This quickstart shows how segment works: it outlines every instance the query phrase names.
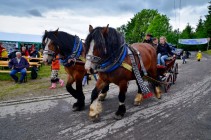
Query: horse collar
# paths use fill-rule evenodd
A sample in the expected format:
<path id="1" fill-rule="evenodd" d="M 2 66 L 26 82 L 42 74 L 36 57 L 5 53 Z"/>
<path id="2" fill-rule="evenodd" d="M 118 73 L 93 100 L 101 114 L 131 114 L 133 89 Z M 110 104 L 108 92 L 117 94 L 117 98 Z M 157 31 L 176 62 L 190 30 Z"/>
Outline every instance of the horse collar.
<path id="1" fill-rule="evenodd" d="M 107 72 L 105 73 L 113 71 L 118 68 L 122 64 L 124 60 L 127 55 L 127 50 L 128 46 L 129 45 L 125 44 L 119 49 L 121 49 L 120 52 L 121 50 L 119 57 L 116 58 L 114 62 L 112 62 L 109 58 L 104 61 L 100 64 L 97 65 L 95 69 L 97 70 L 95 71 L 102 72 Z"/>
<path id="2" fill-rule="evenodd" d="M 78 59 L 80 56 L 83 48 L 83 44 L 82 42 L 78 36 L 75 36 L 74 47 L 73 45 L 72 53 L 70 55 L 66 56 L 63 57 L 65 57 L 64 59 L 60 59 L 62 64 L 65 66 L 72 66 L 70 65 L 75 64 L 77 58 Z M 70 63 L 70 62 L 74 62 L 75 63 Z"/>

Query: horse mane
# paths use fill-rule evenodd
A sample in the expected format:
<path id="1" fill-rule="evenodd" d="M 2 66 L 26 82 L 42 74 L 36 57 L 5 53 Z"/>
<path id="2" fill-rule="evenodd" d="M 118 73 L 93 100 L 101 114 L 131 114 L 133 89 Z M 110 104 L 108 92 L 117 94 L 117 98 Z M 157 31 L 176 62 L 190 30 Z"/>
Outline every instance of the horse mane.
<path id="1" fill-rule="evenodd" d="M 101 56 L 103 57 L 107 57 L 108 56 L 112 58 L 110 59 L 114 59 L 117 55 L 120 55 L 116 53 L 120 52 L 119 50 L 124 43 L 125 41 L 123 36 L 115 29 L 111 27 L 108 28 L 108 32 L 104 34 L 102 33 L 103 27 L 97 27 L 91 31 L 87 37 L 85 43 L 86 41 L 86 53 L 88 53 L 87 51 L 89 50 L 90 44 L 92 40 L 94 40 L 96 49 L 99 51 Z"/>
<path id="2" fill-rule="evenodd" d="M 55 46 L 59 46 L 60 51 L 64 53 L 65 56 L 66 54 L 66 56 L 72 53 L 72 50 L 74 46 L 75 36 L 62 31 L 58 31 L 57 33 L 54 31 L 49 31 L 45 33 L 42 38 L 42 42 L 44 42 L 47 37 L 51 39 L 53 42 Z"/>

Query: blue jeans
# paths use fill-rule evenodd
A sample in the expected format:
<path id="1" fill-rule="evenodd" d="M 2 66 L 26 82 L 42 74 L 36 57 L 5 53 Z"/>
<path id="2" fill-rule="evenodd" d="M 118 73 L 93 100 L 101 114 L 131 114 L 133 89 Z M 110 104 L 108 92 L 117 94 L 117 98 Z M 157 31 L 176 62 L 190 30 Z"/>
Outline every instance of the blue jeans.
<path id="1" fill-rule="evenodd" d="M 159 53 L 158 52 L 157 59 L 157 64 L 159 64 L 160 66 L 160 64 L 165 66 L 165 61 L 168 57 L 168 55 L 162 55 Z"/>
<path id="2" fill-rule="evenodd" d="M 19 72 L 21 73 L 20 82 L 24 82 L 23 81 L 26 75 L 26 70 L 24 69 L 12 69 L 10 73 L 10 76 L 16 81 L 14 82 L 18 82 L 18 78 L 15 74 Z"/>
<path id="3" fill-rule="evenodd" d="M 87 82 L 88 85 L 88 75 L 85 75 L 83 78 L 82 85 L 85 86 Z"/>

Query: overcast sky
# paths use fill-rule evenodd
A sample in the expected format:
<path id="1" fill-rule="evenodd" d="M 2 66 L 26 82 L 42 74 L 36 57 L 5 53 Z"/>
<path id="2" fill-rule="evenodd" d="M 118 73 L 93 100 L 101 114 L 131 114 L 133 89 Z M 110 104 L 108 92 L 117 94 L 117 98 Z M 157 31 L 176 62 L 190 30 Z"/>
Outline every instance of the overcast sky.
<path id="1" fill-rule="evenodd" d="M 204 16 L 208 14 L 208 9 L 207 7 L 210 0 L 0 0 L 0 32 L 18 33 L 27 34 L 33 34 L 42 35 L 44 32 L 44 30 L 54 30 L 58 28 L 63 31 L 67 32 L 74 35 L 75 34 L 82 38 L 87 37 L 89 24 L 93 25 L 93 27 L 100 26 L 104 26 L 108 24 L 115 28 L 127 23 L 135 14 L 143 9 L 157 9 L 159 13 L 165 14 L 170 18 L 170 22 L 174 29 L 179 28 L 182 30 L 189 23 L 194 27 L 198 22 L 199 18 L 205 19 Z M 179 8 L 179 2 L 181 1 L 181 8 Z"/>

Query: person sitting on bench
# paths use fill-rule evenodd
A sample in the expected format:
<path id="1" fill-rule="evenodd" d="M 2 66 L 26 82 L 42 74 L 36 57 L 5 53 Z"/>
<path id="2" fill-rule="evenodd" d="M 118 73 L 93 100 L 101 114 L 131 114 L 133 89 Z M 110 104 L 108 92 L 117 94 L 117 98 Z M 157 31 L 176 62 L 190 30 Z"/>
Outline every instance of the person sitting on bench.
<path id="1" fill-rule="evenodd" d="M 157 62 L 158 66 L 165 66 L 165 61 L 169 56 L 169 55 L 173 56 L 174 54 L 169 46 L 166 42 L 167 42 L 165 37 L 163 36 L 160 37 L 160 42 L 157 48 Z"/>
<path id="2" fill-rule="evenodd" d="M 16 52 L 16 57 L 10 60 L 9 64 L 9 68 L 12 69 L 10 73 L 10 76 L 14 79 L 16 83 L 19 82 L 20 84 L 24 82 L 23 81 L 26 75 L 26 71 L 28 71 L 25 69 L 29 67 L 29 64 L 27 60 L 23 57 L 22 57 L 20 52 Z M 18 73 L 19 71 L 21 74 L 20 81 L 18 81 L 18 77 L 14 74 Z"/>

